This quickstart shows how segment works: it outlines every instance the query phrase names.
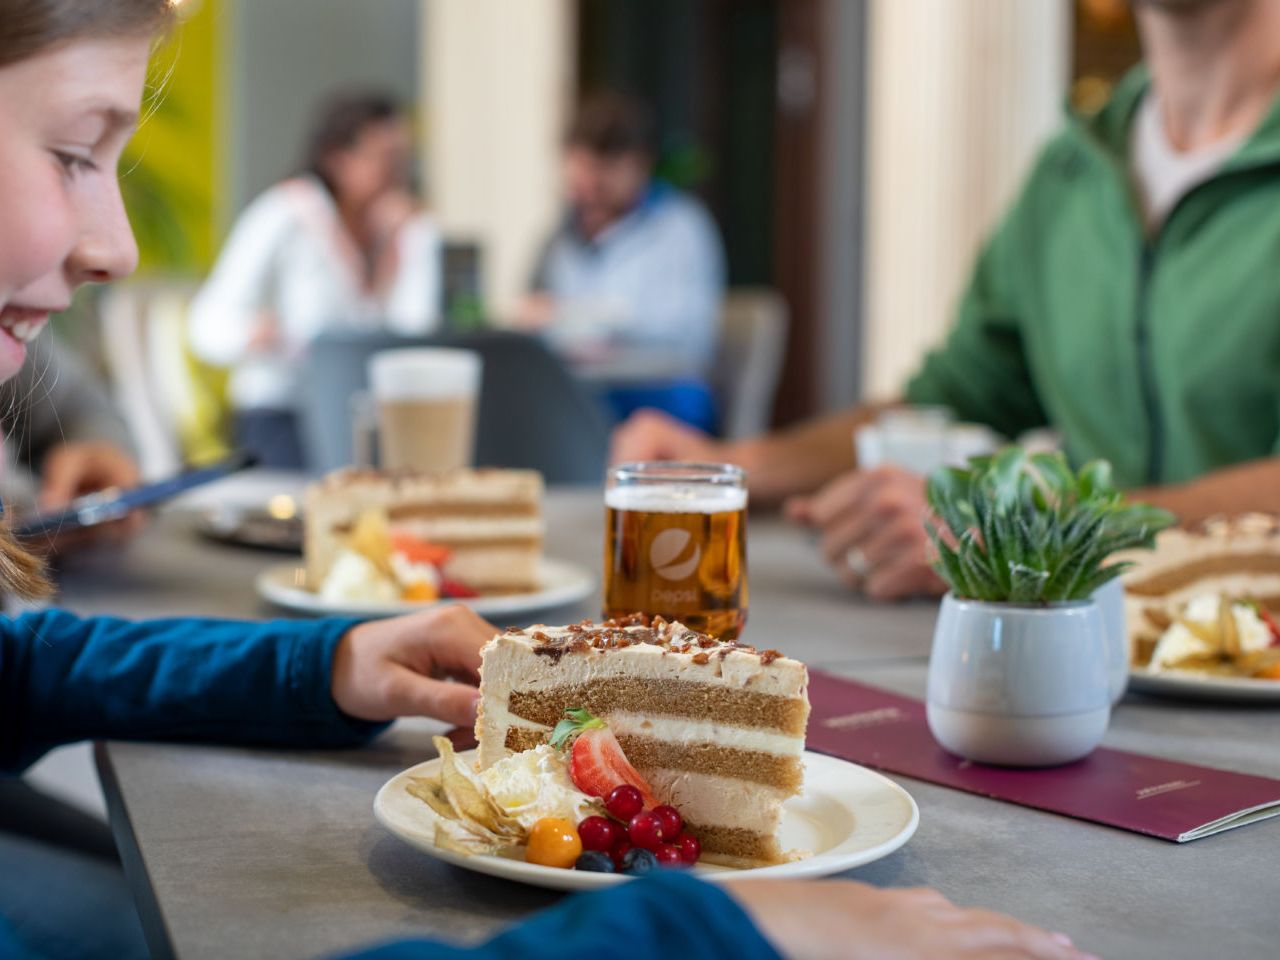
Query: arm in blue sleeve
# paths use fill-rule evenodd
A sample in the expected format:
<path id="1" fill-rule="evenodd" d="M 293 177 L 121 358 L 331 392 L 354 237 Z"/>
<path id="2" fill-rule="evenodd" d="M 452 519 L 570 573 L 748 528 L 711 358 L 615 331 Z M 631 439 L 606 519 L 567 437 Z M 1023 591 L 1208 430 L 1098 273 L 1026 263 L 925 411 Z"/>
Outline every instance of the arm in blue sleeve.
<path id="1" fill-rule="evenodd" d="M 19 771 L 53 746 L 86 738 L 243 742 L 267 745 L 348 745 L 364 741 L 381 727 L 355 720 L 342 713 L 332 699 L 330 681 L 334 650 L 353 622 L 336 620 L 253 623 L 205 619 L 175 619 L 135 622 L 103 617 L 82 619 L 58 610 L 0 620 L 0 771 Z"/>
<path id="2" fill-rule="evenodd" d="M 724 890 L 673 870 L 587 894 L 576 895 L 475 947 L 457 947 L 426 940 L 393 943 L 350 956 L 347 960 L 564 960 L 573 957 L 625 956 L 630 960 L 665 960 L 676 957 L 696 957 L 705 960 L 778 960 L 779 955 L 743 910 Z"/>

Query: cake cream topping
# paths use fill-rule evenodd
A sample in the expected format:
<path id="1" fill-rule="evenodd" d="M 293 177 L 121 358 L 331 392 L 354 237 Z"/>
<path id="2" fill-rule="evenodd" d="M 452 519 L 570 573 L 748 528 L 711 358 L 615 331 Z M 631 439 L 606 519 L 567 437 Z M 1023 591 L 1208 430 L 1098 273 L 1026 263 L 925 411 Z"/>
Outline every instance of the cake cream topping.
<path id="1" fill-rule="evenodd" d="M 628 617 L 608 620 L 600 624 L 586 621 L 561 628 L 533 627 L 526 630 L 510 627 L 504 635 L 529 637 L 534 642 L 533 652 L 557 662 L 567 653 L 584 653 L 594 650 L 601 652 L 641 645 L 655 646 L 672 653 L 691 654 L 694 664 L 707 664 L 714 655 L 722 659 L 734 651 L 757 655 L 764 667 L 784 656 L 776 650 L 758 651 L 755 647 L 732 641 L 723 641 L 695 631 L 678 622 L 641 614 L 633 614 Z"/>

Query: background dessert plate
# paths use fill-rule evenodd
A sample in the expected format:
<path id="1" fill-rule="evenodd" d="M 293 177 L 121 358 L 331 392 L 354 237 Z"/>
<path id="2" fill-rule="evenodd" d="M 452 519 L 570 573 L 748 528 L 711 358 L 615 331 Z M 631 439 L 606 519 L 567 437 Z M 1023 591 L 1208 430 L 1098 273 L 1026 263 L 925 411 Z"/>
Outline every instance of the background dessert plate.
<path id="1" fill-rule="evenodd" d="M 746 876 L 768 878 L 827 876 L 884 858 L 908 842 L 918 826 L 919 811 L 912 797 L 893 781 L 864 767 L 806 750 L 804 757 L 806 769 L 804 793 L 785 802 L 780 838 L 784 849 L 809 849 L 814 855 L 797 861 L 742 871 L 700 863 L 694 870 L 701 878 L 714 882 Z M 547 867 L 494 856 L 479 855 L 467 856 L 438 848 L 433 841 L 437 815 L 423 802 L 411 796 L 405 788 L 410 777 L 432 775 L 438 771 L 438 757 L 399 773 L 380 789 L 374 801 L 374 814 L 382 825 L 406 843 L 448 863 L 488 875 L 558 890 L 592 889 L 626 881 L 628 876 Z M 458 754 L 461 762 L 474 762 L 474 750 Z"/>
<path id="2" fill-rule="evenodd" d="M 262 572 L 255 582 L 259 595 L 271 603 L 294 611 L 316 615 L 393 616 L 419 611 L 440 603 L 462 603 L 486 617 L 516 616 L 533 611 L 554 608 L 579 602 L 591 596 L 596 586 L 595 576 L 585 567 L 565 561 L 543 557 L 539 563 L 539 590 L 525 593 L 496 595 L 456 600 L 446 599 L 432 603 L 399 601 L 391 602 L 328 601 L 305 586 L 305 569 L 294 563 L 275 564 Z"/>
<path id="3" fill-rule="evenodd" d="M 196 519 L 196 529 L 202 536 L 218 542 L 264 550 L 300 555 L 303 547 L 303 524 L 300 515 L 284 516 L 263 506 L 239 506 L 231 504 L 221 504 L 201 512 Z"/>
<path id="4" fill-rule="evenodd" d="M 1140 668 L 1130 670 L 1130 690 L 1139 693 L 1188 699 L 1272 703 L 1280 705 L 1280 681 L 1246 677 L 1233 677 L 1166 671 L 1155 672 Z"/>

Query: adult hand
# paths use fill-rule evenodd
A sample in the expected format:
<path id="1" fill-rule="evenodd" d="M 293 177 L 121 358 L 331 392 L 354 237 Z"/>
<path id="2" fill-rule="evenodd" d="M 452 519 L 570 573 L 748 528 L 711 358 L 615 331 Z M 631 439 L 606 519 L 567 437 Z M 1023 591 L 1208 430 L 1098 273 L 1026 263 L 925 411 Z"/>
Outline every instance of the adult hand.
<path id="1" fill-rule="evenodd" d="M 393 619 L 366 622 L 352 629 L 339 643 L 334 656 L 331 690 L 334 700 L 342 711 L 360 720 L 383 721 L 406 715 L 423 715 L 461 726 L 474 724 L 479 693 L 477 687 L 481 647 L 499 631 L 466 607 L 452 604 Z"/>
<path id="2" fill-rule="evenodd" d="M 726 459 L 725 447 L 702 432 L 685 424 L 662 412 L 645 409 L 633 414 L 614 430 L 611 440 L 611 462 L 616 463 L 653 460 L 670 460 L 720 462 Z"/>
<path id="3" fill-rule="evenodd" d="M 556 302 L 552 296 L 544 292 L 534 292 L 526 295 L 514 306 L 509 317 L 509 324 L 514 329 L 530 332 L 541 331 L 551 326 L 555 318 Z"/>
<path id="4" fill-rule="evenodd" d="M 925 523 L 927 512 L 924 477 L 893 465 L 872 470 L 851 472 L 841 475 L 811 496 L 793 498 L 784 505 L 787 518 L 821 532 L 820 550 L 850 588 L 861 588 L 868 596 L 882 601 L 916 595 L 937 595 L 945 592 L 945 585 L 928 562 L 930 545 Z"/>
<path id="5" fill-rule="evenodd" d="M 372 201 L 365 215 L 366 229 L 374 244 L 379 247 L 390 242 L 402 227 L 422 210 L 421 200 L 409 191 L 397 188 L 388 190 Z"/>
<path id="6" fill-rule="evenodd" d="M 281 346 L 282 342 L 279 320 L 274 311 L 268 308 L 263 308 L 255 312 L 246 350 L 249 354 L 261 354 L 274 352 Z"/>
<path id="7" fill-rule="evenodd" d="M 850 881 L 809 882 L 746 880 L 725 885 L 729 893 L 743 906 L 767 939 L 785 956 L 797 960 L 1015 960 L 1097 960 L 1075 949 L 1065 935 L 1051 933 L 990 911 L 958 908 L 932 889 L 881 889 Z"/>

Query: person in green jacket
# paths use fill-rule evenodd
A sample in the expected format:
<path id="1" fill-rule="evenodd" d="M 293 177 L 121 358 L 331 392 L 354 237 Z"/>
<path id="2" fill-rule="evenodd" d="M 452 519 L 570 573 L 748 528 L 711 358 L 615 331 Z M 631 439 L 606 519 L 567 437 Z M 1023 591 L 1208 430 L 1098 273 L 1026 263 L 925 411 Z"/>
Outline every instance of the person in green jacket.
<path id="1" fill-rule="evenodd" d="M 1055 427 L 1072 462 L 1109 459 L 1120 485 L 1192 522 L 1215 513 L 1280 510 L 1280 28 L 1280 4 L 1266 0 L 1134 0 L 1146 62 L 1124 79 L 1107 105 L 1093 117 L 1073 116 L 1043 150 L 1020 195 L 979 255 L 950 336 L 906 386 L 907 403 L 949 406 L 961 420 L 979 421 L 1010 437 L 1037 427 Z M 722 459 L 745 466 L 755 502 L 786 501 L 787 516 L 820 532 L 822 551 L 849 584 L 880 600 L 944 590 L 927 561 L 923 478 L 895 467 L 857 471 L 849 436 L 880 411 L 864 406 L 768 436 L 730 444 L 716 443 L 651 412 L 634 416 L 614 434 L 614 459 Z"/>

